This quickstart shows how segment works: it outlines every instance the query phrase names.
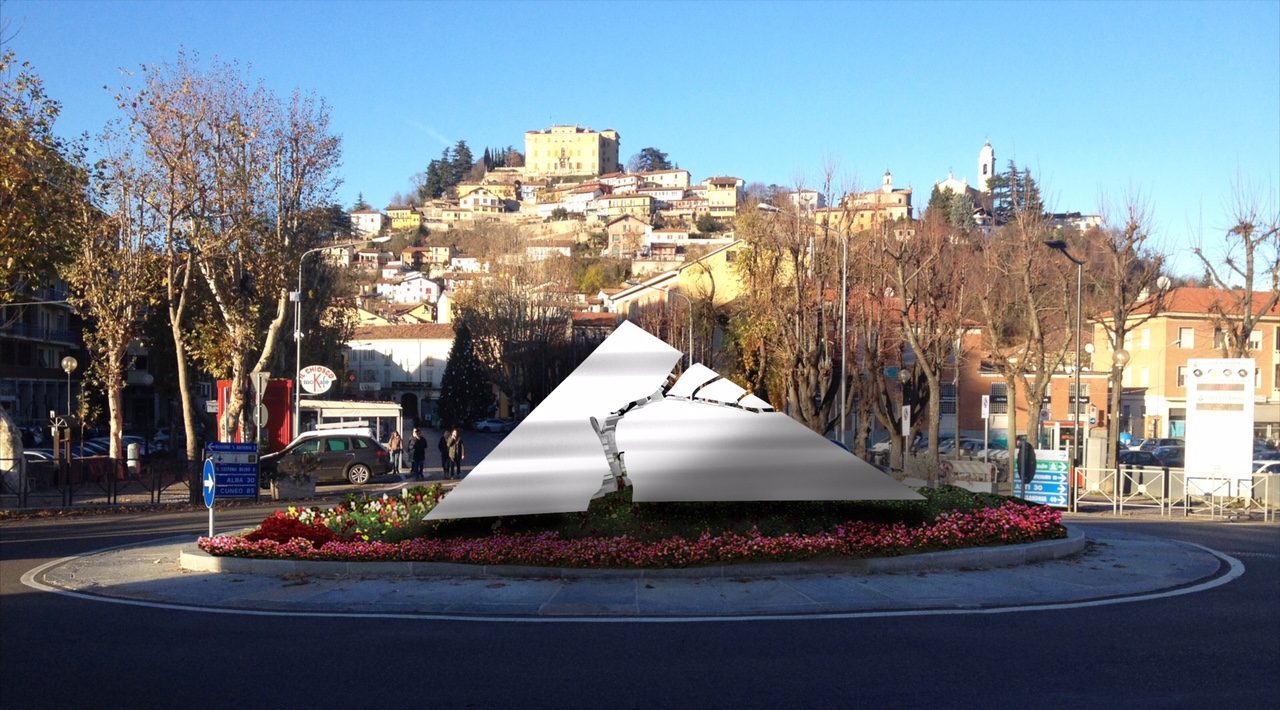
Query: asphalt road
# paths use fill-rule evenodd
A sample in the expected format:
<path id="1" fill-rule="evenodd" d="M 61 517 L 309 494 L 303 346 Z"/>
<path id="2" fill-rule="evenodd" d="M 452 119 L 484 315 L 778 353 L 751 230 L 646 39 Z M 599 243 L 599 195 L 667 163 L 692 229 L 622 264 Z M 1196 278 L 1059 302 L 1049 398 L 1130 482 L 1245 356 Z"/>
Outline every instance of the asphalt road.
<path id="1" fill-rule="evenodd" d="M 103 603 L 32 591 L 18 581 L 24 571 L 61 556 L 178 534 L 203 534 L 204 514 L 152 514 L 3 522 L 0 529 L 0 703 L 7 708 L 66 707 L 546 707 L 978 707 L 1275 708 L 1280 684 L 1280 526 L 1255 524 L 1088 521 L 1201 544 L 1237 557 L 1247 569 L 1239 580 L 1205 592 L 1144 602 L 1091 608 L 999 614 L 807 621 L 659 623 L 504 623 L 410 620 L 297 618 L 187 612 Z M 221 512 L 219 528 L 245 526 L 262 518 L 262 509 Z"/>

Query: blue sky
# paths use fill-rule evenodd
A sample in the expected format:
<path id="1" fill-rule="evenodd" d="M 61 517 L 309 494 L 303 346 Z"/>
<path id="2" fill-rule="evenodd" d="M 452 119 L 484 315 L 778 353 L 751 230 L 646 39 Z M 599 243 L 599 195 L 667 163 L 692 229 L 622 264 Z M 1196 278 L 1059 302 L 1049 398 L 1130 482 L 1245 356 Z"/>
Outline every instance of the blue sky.
<path id="1" fill-rule="evenodd" d="M 917 207 L 948 170 L 974 181 L 978 149 L 990 139 L 1002 170 L 1009 158 L 1036 171 L 1052 210 L 1097 212 L 1102 198 L 1116 204 L 1135 192 L 1146 200 L 1156 229 L 1182 273 L 1197 271 L 1185 249 L 1202 233 L 1209 248 L 1227 224 L 1236 184 L 1276 205 L 1280 181 L 1280 2 L 1132 3 L 550 3 L 38 2 L 0 0 L 4 44 L 35 65 L 50 95 L 64 103 L 60 133 L 96 132 L 116 113 L 109 90 L 126 82 L 120 69 L 174 60 L 180 48 L 248 65 L 253 75 L 282 93 L 301 87 L 330 101 L 334 128 L 345 140 L 340 199 L 349 206 L 358 192 L 382 206 L 449 143 L 464 138 L 478 153 L 486 145 L 523 145 L 523 131 L 565 122 L 621 132 L 623 160 L 647 146 L 660 147 L 697 178 L 730 173 L 752 181 L 820 186 L 824 165 L 835 165 L 839 185 L 874 186 L 888 168 L 898 185 L 914 186 Z"/>

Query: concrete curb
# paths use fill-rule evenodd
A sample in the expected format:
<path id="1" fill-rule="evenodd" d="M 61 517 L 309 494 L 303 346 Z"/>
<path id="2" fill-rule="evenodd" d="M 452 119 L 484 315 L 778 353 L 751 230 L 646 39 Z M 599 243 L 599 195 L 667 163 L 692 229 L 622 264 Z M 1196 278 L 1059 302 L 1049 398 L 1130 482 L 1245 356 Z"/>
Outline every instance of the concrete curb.
<path id="1" fill-rule="evenodd" d="M 275 576 L 303 574 L 315 576 L 387 577 L 433 578 L 446 577 L 478 577 L 540 579 L 578 579 L 730 578 L 737 579 L 821 574 L 857 574 L 904 573 L 943 570 L 972 570 L 1011 566 L 1058 559 L 1081 552 L 1086 546 L 1086 535 L 1081 531 L 1069 528 L 1067 538 L 1015 545 L 943 551 L 893 557 L 812 562 L 772 563 L 750 563 L 674 569 L 592 569 L 426 562 L 362 562 L 259 559 L 212 556 L 192 544 L 182 548 L 179 561 L 181 568 L 196 572 Z"/>

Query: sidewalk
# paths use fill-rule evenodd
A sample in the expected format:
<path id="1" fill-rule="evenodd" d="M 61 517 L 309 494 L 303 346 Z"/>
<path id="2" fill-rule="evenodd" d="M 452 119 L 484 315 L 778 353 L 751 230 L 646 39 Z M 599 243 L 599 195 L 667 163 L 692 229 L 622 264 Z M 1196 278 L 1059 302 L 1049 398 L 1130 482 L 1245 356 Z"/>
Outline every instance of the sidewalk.
<path id="1" fill-rule="evenodd" d="M 1072 535 L 1065 541 L 840 563 L 747 565 L 695 570 L 631 571 L 608 572 L 568 570 L 534 578 L 522 569 L 400 563 L 296 563 L 288 561 L 211 558 L 198 551 L 190 538 L 110 550 L 51 563 L 29 575 L 33 587 L 122 601 L 194 609 L 332 615 L 390 615 L 415 617 L 542 620 L 559 619 L 659 619 L 793 617 L 811 615 L 878 615 L 967 612 L 1120 599 L 1228 582 L 1240 573 L 1239 564 L 1193 545 L 1084 523 L 1070 523 Z M 184 551 L 191 566 L 202 557 L 237 571 L 195 572 L 181 568 Z M 1044 560 L 1020 564 L 1034 546 L 1041 546 Z M 347 566 L 343 575 L 334 564 Z"/>

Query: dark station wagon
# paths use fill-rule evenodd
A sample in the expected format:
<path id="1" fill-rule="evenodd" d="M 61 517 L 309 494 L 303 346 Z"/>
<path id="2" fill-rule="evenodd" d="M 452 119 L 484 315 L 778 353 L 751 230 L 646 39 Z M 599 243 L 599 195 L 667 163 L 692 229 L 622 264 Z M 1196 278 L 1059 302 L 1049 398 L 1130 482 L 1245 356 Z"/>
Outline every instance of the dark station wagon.
<path id="1" fill-rule="evenodd" d="M 318 432 L 302 434 L 280 452 L 265 455 L 259 458 L 263 484 L 274 475 L 291 475 L 311 472 L 317 482 L 344 481 L 359 485 L 367 484 L 373 476 L 388 473 L 391 469 L 389 454 L 381 444 L 367 435 L 342 432 Z"/>

